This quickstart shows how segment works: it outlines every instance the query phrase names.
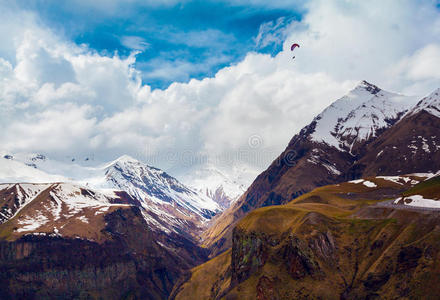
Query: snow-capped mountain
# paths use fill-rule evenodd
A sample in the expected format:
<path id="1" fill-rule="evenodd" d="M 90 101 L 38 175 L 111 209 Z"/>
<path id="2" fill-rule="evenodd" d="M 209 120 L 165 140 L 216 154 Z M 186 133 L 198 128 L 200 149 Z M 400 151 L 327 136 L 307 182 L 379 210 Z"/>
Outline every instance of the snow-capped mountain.
<path id="1" fill-rule="evenodd" d="M 2 206 L 0 212 L 0 225 L 10 220 L 9 225 L 15 227 L 11 235 L 18 235 L 37 231 L 41 233 L 66 235 L 73 232 L 80 232 L 81 225 L 88 225 L 102 221 L 96 217 L 102 215 L 117 208 L 131 206 L 135 200 L 127 201 L 128 197 L 122 193 L 108 192 L 106 193 L 98 192 L 70 183 L 43 183 L 39 184 L 31 183 L 16 183 L 14 184 L 0 184 L 0 197 L 2 197 Z M 90 238 L 96 238 L 91 235 Z"/>
<path id="2" fill-rule="evenodd" d="M 196 214 L 203 218 L 207 219 L 211 218 L 214 214 L 220 211 L 220 207 L 211 199 L 193 190 L 179 182 L 178 180 L 159 169 L 144 164 L 126 155 L 119 158 L 104 168 L 105 172 L 105 182 L 112 187 L 125 191 L 132 196 L 142 201 L 146 200 L 162 205 L 167 204 L 179 209 L 184 215 Z"/>
<path id="3" fill-rule="evenodd" d="M 240 165 L 237 164 L 228 168 L 222 168 L 217 167 L 212 164 L 204 164 L 202 165 L 197 165 L 186 172 L 182 177 L 182 181 L 187 185 L 192 187 L 212 199 L 224 209 L 228 207 L 243 194 L 258 174 L 258 171 L 251 167 L 240 164 Z"/>
<path id="4" fill-rule="evenodd" d="M 440 88 L 438 89 L 437 89 L 429 95 L 418 102 L 416 106 L 412 109 L 411 110 L 409 114 L 412 115 L 417 113 L 421 111 L 425 111 L 431 114 L 440 118 Z"/>
<path id="5" fill-rule="evenodd" d="M 403 116 L 417 101 L 419 97 L 411 97 L 385 91 L 363 80 L 359 85 L 345 96 L 336 101 L 327 108 L 313 120 L 314 131 L 311 135 L 312 140 L 318 142 L 322 142 L 335 147 L 341 150 L 351 152 L 356 145 L 375 137 L 384 129 L 393 124 Z"/>
<path id="6" fill-rule="evenodd" d="M 209 197 L 182 184 L 178 180 L 159 169 L 147 165 L 129 156 L 123 156 L 111 162 L 97 166 L 82 166 L 75 161 L 61 162 L 52 160 L 40 154 L 11 154 L 0 157 L 0 166 L 5 166 L 2 171 L 0 182 L 8 183 L 37 182 L 51 184 L 57 182 L 71 183 L 79 188 L 90 190 L 97 194 L 113 194 L 119 191 L 123 191 L 137 201 L 137 205 L 141 208 L 147 222 L 164 231 L 171 232 L 184 232 L 190 235 L 203 223 L 221 210 L 220 206 Z"/>
<path id="7" fill-rule="evenodd" d="M 36 168 L 34 164 L 28 162 L 24 163 L 15 159 L 12 155 L 5 154 L 0 157 L 0 182 L 6 183 L 17 182 L 28 182 L 37 183 L 54 182 L 67 181 L 67 178 L 61 175 L 55 174 L 50 174 L 41 170 Z"/>

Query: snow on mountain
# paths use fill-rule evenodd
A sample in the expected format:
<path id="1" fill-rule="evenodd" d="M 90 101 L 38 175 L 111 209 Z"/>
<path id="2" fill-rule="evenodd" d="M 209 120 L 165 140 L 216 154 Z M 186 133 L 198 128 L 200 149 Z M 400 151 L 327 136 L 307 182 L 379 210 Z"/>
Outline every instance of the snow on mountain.
<path id="1" fill-rule="evenodd" d="M 417 104 L 411 111 L 409 114 L 414 114 L 419 112 L 423 110 L 431 114 L 440 118 L 440 87 L 433 92 L 431 94 L 424 98 L 419 102 Z"/>
<path id="2" fill-rule="evenodd" d="M 440 201 L 435 199 L 427 199 L 425 198 L 421 195 L 413 195 L 403 198 L 401 197 L 394 200 L 393 204 L 401 204 L 415 207 L 430 208 L 440 208 Z"/>
<path id="3" fill-rule="evenodd" d="M 38 183 L 66 181 L 68 179 L 63 176 L 55 174 L 50 174 L 36 168 L 36 167 L 29 163 L 28 164 L 17 161 L 10 155 L 5 154 L 0 157 L 0 183 L 28 182 Z"/>
<path id="4" fill-rule="evenodd" d="M 44 190 L 48 188 L 51 184 L 42 184 L 24 183 L 19 185 L 17 184 L 0 184 L 0 193 L 6 190 L 8 191 L 7 195 L 3 195 L 2 204 L 0 211 L 0 224 L 15 216 L 22 208 L 28 204 L 40 194 Z M 13 200 L 12 205 L 7 205 L 6 200 L 5 202 L 7 196 L 14 194 L 15 192 L 16 196 Z"/>
<path id="5" fill-rule="evenodd" d="M 115 193 L 100 193 L 72 183 L 61 183 L 29 184 L 17 183 L 15 184 L 0 184 L 0 197 L 2 201 L 2 206 L 0 210 L 0 225 L 10 220 L 14 227 L 13 231 L 17 234 L 36 231 L 40 232 L 61 234 L 69 232 L 78 232 L 78 224 L 86 224 L 99 222 L 104 223 L 100 218 L 99 220 L 94 216 L 103 215 L 111 209 L 131 206 L 123 202 L 127 201 Z"/>
<path id="6" fill-rule="evenodd" d="M 29 180 L 36 177 L 47 178 L 42 182 L 52 182 L 49 178 L 57 178 L 56 181 L 75 182 L 94 188 L 103 189 L 119 189 L 127 192 L 138 199 L 146 199 L 150 202 L 171 205 L 173 199 L 177 199 L 177 205 L 206 218 L 210 218 L 215 213 L 225 208 L 242 194 L 259 172 L 247 166 L 237 165 L 221 169 L 217 168 L 212 165 L 197 166 L 186 171 L 182 178 L 183 184 L 160 169 L 146 165 L 126 155 L 122 156 L 111 162 L 97 165 L 90 159 L 79 159 L 67 158 L 63 161 L 53 160 L 41 154 L 23 153 L 14 153 L 10 160 L 16 164 L 20 162 L 28 167 L 31 172 L 35 173 L 28 176 Z M 18 175 L 20 171 L 14 176 L 9 176 L 8 182 L 22 182 Z M 44 172 L 47 176 L 38 176 L 37 172 Z"/>
<path id="7" fill-rule="evenodd" d="M 52 160 L 40 154 L 29 154 L 21 154 L 7 155 L 2 160 L 3 165 L 8 165 L 14 172 L 2 168 L 2 182 L 21 183 L 25 178 L 27 182 L 64 182 L 92 190 L 96 193 L 113 196 L 116 191 L 123 191 L 138 201 L 139 206 L 147 222 L 164 231 L 189 232 L 200 222 L 204 222 L 220 211 L 221 207 L 214 201 L 205 195 L 187 187 L 162 170 L 149 166 L 135 159 L 125 155 L 109 163 L 94 166 L 88 161 L 85 166 L 75 160 L 59 161 Z"/>
<path id="8" fill-rule="evenodd" d="M 357 142 L 361 142 L 377 136 L 378 131 L 391 125 L 415 104 L 418 98 L 401 95 L 385 91 L 363 80 L 359 85 L 345 96 L 336 101 L 328 107 L 314 119 L 315 128 L 310 138 L 317 142 L 323 142 L 340 150 L 345 151 L 351 151 L 353 146 Z"/>
<path id="9" fill-rule="evenodd" d="M 259 171 L 248 166 L 237 164 L 228 168 L 221 168 L 217 167 L 212 164 L 204 164 L 202 165 L 197 165 L 186 172 L 182 177 L 182 181 L 187 185 L 199 191 L 212 199 L 224 209 L 228 207 L 243 194 L 258 174 Z"/>
<path id="10" fill-rule="evenodd" d="M 112 187 L 123 190 L 132 196 L 142 201 L 146 199 L 155 203 L 162 204 L 167 204 L 179 207 L 196 214 L 204 218 L 209 219 L 216 213 L 220 211 L 219 205 L 209 198 L 181 184 L 178 180 L 159 169 L 147 165 L 128 156 L 123 156 L 104 168 L 105 172 L 105 179 Z M 186 214 L 183 210 L 182 213 Z"/>
<path id="11" fill-rule="evenodd" d="M 42 154 L 36 153 L 15 153 L 11 154 L 5 151 L 0 151 L 2 153 L 2 157 L 8 157 L 11 161 L 20 162 L 25 165 L 46 173 L 46 174 L 55 175 L 64 179 L 59 181 L 80 181 L 85 178 L 99 177 L 100 169 L 107 164 L 98 165 L 92 160 L 88 158 L 81 159 L 67 158 L 63 160 L 56 160 L 49 158 Z M 13 182 L 20 182 L 18 179 Z"/>

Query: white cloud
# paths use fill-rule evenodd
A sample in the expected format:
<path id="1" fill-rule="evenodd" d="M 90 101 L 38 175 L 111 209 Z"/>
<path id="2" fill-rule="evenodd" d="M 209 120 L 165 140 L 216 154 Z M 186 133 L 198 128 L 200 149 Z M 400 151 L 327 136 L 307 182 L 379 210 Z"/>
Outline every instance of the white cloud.
<path id="1" fill-rule="evenodd" d="M 187 84 L 175 83 L 165 90 L 146 91 L 140 98 L 147 103 L 141 107 L 133 107 L 106 119 L 100 125 L 102 140 L 106 142 L 108 147 L 136 149 L 139 153 L 148 155 L 150 160 L 157 161 L 160 166 L 180 168 L 172 164 L 185 164 L 189 162 L 179 155 L 197 156 L 209 153 L 213 160 L 225 156 L 232 160 L 243 160 L 257 164 L 260 169 L 265 166 L 278 155 L 294 133 L 308 122 L 334 99 L 348 90 L 354 83 L 350 81 L 336 82 L 323 73 L 303 74 L 296 72 L 292 65 L 286 65 L 268 55 L 256 54 L 249 54 L 244 61 L 235 66 L 224 69 L 217 73 L 215 77 L 202 80 L 192 80 Z M 255 134 L 264 143 L 256 149 L 250 149 L 249 138 Z"/>
<path id="2" fill-rule="evenodd" d="M 36 103 L 34 104 L 46 106 L 50 104 L 52 105 L 58 102 L 65 102 L 69 103 L 78 102 L 84 102 L 80 100 L 87 99 L 92 99 L 96 97 L 96 94 L 92 90 L 84 88 L 78 84 L 67 82 L 57 88 L 54 83 L 45 83 L 34 93 L 29 100 Z"/>
<path id="3" fill-rule="evenodd" d="M 66 152 L 66 154 L 71 154 L 70 149 L 77 149 L 78 145 L 87 142 L 94 127 L 95 119 L 90 117 L 92 109 L 90 106 L 79 106 L 69 103 L 61 104 L 37 113 L 26 113 L 17 118 L 10 123 L 2 134 L 3 146 L 7 149 L 13 149 L 17 151 L 37 151 Z"/>
<path id="4" fill-rule="evenodd" d="M 121 39 L 121 44 L 130 49 L 144 51 L 150 47 L 150 44 L 143 39 L 142 37 L 136 36 L 123 36 Z"/>
<path id="5" fill-rule="evenodd" d="M 0 78 L 4 79 L 5 78 L 9 77 L 12 71 L 12 66 L 10 62 L 2 58 L 0 58 Z"/>
<path id="6" fill-rule="evenodd" d="M 231 57 L 227 55 L 218 54 L 207 57 L 201 61 L 194 63 L 187 60 L 178 58 L 171 61 L 164 58 L 156 58 L 146 62 L 137 63 L 141 67 L 151 69 L 152 71 L 142 74 L 142 77 L 148 81 L 150 79 L 163 79 L 177 81 L 185 81 L 189 80 L 189 74 L 194 73 L 205 73 L 210 71 L 214 67 L 222 63 L 226 63 L 230 61 Z M 178 56 L 179 51 L 175 51 L 175 56 Z"/>
<path id="7" fill-rule="evenodd" d="M 139 157 L 158 167 L 181 169 L 190 162 L 187 156 L 208 154 L 220 157 L 242 160 L 262 168 L 278 155 L 297 131 L 334 100 L 348 91 L 358 80 L 366 79 L 386 88 L 425 94 L 439 85 L 440 40 L 439 13 L 429 2 L 419 5 L 409 1 L 372 3 L 316 0 L 308 4 L 309 11 L 300 22 L 282 27 L 278 21 L 263 27 L 256 41 L 262 45 L 279 40 L 284 35 L 290 35 L 284 44 L 284 51 L 275 56 L 250 53 L 238 64 L 222 69 L 212 78 L 172 84 L 165 90 L 151 90 L 149 86 L 141 86 L 141 77 L 147 78 L 149 74 L 142 74 L 134 68 L 135 54 L 127 58 L 102 56 L 86 47 L 74 45 L 40 26 L 32 15 L 24 12 L 25 25 L 17 25 L 21 17 L 8 13 L 8 21 L 13 29 L 10 34 L 0 25 L 5 41 L 13 41 L 12 45 L 0 45 L 0 117 L 2 146 L 12 151 L 39 151 L 60 157 L 94 154 L 96 160 L 108 160 L 125 153 Z M 151 64 L 164 65 L 155 72 L 165 78 L 177 78 L 192 68 L 209 68 L 209 61 L 203 66 L 177 62 L 167 64 L 161 60 Z M 195 45 L 228 38 L 208 31 L 205 36 L 197 36 L 189 42 Z M 301 48 L 295 50 L 296 59 L 292 61 L 289 47 L 292 41 L 301 43 Z M 144 41 L 131 39 L 133 49 L 141 47 Z M 249 144 L 249 137 L 258 137 L 258 147 Z M 222 60 L 226 57 L 216 56 L 212 60 Z"/>
<path id="8" fill-rule="evenodd" d="M 13 1 L 0 1 L 0 14 L 1 18 L 0 27 L 0 36 L 2 37 L 2 41 L 0 44 L 0 57 L 1 57 L 15 64 L 15 59 L 17 47 L 26 30 L 30 28 L 40 29 L 40 26 L 36 26 L 37 18 L 34 14 L 24 11 L 20 11 L 17 7 L 17 3 Z"/>
<path id="9" fill-rule="evenodd" d="M 214 29 L 209 29 L 197 31 L 192 31 L 186 32 L 176 31 L 170 30 L 167 34 L 167 38 L 171 40 L 176 44 L 183 44 L 192 47 L 213 48 L 211 49 L 223 48 L 232 43 L 235 39 L 234 35 L 230 34 Z"/>
<path id="10" fill-rule="evenodd" d="M 136 92 L 140 89 L 141 85 L 140 73 L 132 67 L 135 61 L 135 56 L 132 55 L 125 59 L 116 56 L 110 57 L 101 56 L 95 53 L 87 53 L 89 52 L 78 55 L 71 55 L 69 59 L 75 72 L 77 82 L 83 87 L 92 91 L 95 96 L 91 99 L 86 99 L 90 102 L 102 108 L 105 115 L 114 113 L 132 105 L 136 102 Z"/>
<path id="11" fill-rule="evenodd" d="M 287 51 L 293 41 L 301 44 L 301 49 L 295 49 L 297 69 L 302 72 L 325 72 L 337 79 L 366 79 L 386 88 L 399 91 L 406 89 L 407 82 L 400 82 L 390 75 L 391 70 L 405 57 L 432 43 L 440 43 L 440 12 L 432 1 L 400 1 L 392 0 L 384 2 L 379 0 L 369 1 L 332 1 L 316 0 L 308 3 L 308 12 L 300 23 L 295 25 L 283 48 Z M 425 93 L 436 86 L 426 84 Z M 286 54 L 286 61 L 290 58 Z"/>
<path id="12" fill-rule="evenodd" d="M 419 49 L 412 54 L 404 57 L 394 66 L 389 71 L 389 76 L 400 83 L 403 87 L 402 91 L 411 94 L 425 94 L 428 89 L 433 89 L 440 86 L 440 70 L 438 67 L 440 64 L 440 43 L 433 43 Z"/>
<path id="13" fill-rule="evenodd" d="M 224 86 L 225 93 L 215 110 L 214 117 L 203 129 L 207 150 L 215 152 L 235 151 L 249 147 L 248 142 L 249 137 L 255 134 L 261 138 L 265 148 L 272 149 L 275 153 L 279 153 L 293 134 L 310 121 L 312 117 L 330 104 L 332 100 L 342 94 L 353 85 L 353 82 L 336 82 L 330 77 L 322 73 L 304 74 L 298 73 L 292 65 L 279 64 L 279 60 L 270 58 L 268 55 L 250 54 L 243 62 L 228 70 L 220 72 L 216 77 L 220 81 L 228 81 L 228 85 Z"/>
<path id="14" fill-rule="evenodd" d="M 440 80 L 440 44 L 430 44 L 425 47 L 417 51 L 410 57 L 403 59 L 399 66 L 405 74 L 408 79 L 417 80 L 433 79 Z"/>
<path id="15" fill-rule="evenodd" d="M 46 37 L 40 36 L 38 32 L 32 31 L 27 31 L 18 48 L 17 47 L 16 58 L 17 63 L 14 72 L 17 79 L 23 82 L 35 85 L 42 84 L 49 82 L 53 83 L 57 85 L 67 82 L 71 82 L 75 81 L 75 75 L 71 63 L 64 58 L 62 53 L 64 49 L 59 49 L 59 47 L 52 47 L 54 40 L 48 41 Z"/>
<path id="16" fill-rule="evenodd" d="M 292 21 L 288 20 L 287 21 L 285 17 L 281 17 L 276 20 L 266 22 L 260 25 L 259 31 L 255 39 L 256 45 L 257 47 L 262 48 L 272 44 L 278 45 L 282 44 L 285 40 L 287 35 L 288 35 L 292 25 Z"/>

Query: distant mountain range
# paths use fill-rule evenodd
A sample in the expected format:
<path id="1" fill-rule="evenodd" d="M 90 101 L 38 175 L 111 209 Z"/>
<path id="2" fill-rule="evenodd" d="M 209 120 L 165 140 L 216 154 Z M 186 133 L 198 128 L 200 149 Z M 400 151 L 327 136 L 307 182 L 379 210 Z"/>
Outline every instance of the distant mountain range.
<path id="1" fill-rule="evenodd" d="M 52 160 L 40 154 L 27 154 L 23 155 L 5 155 L 0 161 L 2 172 L 6 173 L 0 181 L 8 183 L 15 182 L 41 182 L 45 183 L 58 182 L 71 182 L 98 191 L 124 191 L 138 201 L 145 210 L 152 209 L 152 206 L 162 205 L 174 207 L 181 213 L 202 220 L 208 219 L 221 210 L 219 206 L 211 199 L 184 185 L 164 171 L 147 165 L 131 157 L 124 155 L 114 161 L 97 166 L 83 166 L 73 163 L 65 163 Z"/>
<path id="2" fill-rule="evenodd" d="M 251 168 L 246 165 L 237 163 L 232 166 L 219 167 L 212 164 L 202 164 L 194 166 L 187 171 L 185 173 L 181 179 L 186 185 L 190 186 L 196 190 L 212 199 L 219 204 L 222 210 L 228 207 L 240 197 L 246 190 L 258 174 L 257 170 Z"/>

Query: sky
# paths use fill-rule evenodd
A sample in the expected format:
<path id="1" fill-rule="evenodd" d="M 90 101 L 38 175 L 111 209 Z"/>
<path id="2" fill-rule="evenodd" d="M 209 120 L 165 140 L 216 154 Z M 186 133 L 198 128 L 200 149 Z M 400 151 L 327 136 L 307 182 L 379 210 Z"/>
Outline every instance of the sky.
<path id="1" fill-rule="evenodd" d="M 342 96 L 364 79 L 384 89 L 410 95 L 424 96 L 440 86 L 440 6 L 438 1 L 385 1 L 313 0 L 309 1 L 283 0 L 267 1 L 258 0 L 158 1 L 117 0 L 13 1 L 0 0 L 0 114 L 2 153 L 35 152 L 62 159 L 93 157 L 96 162 L 103 162 L 127 154 L 178 175 L 183 173 L 196 163 L 208 163 L 225 168 L 240 166 L 261 171 L 285 148 L 291 137 L 331 103 Z M 295 51 L 294 61 L 289 48 L 294 41 L 302 46 Z"/>
<path id="2" fill-rule="evenodd" d="M 250 5 L 238 2 L 207 1 L 92 1 L 68 0 L 70 1 L 17 1 L 16 8 L 36 15 L 39 21 L 57 34 L 79 45 L 83 44 L 96 51 L 101 55 L 110 56 L 117 54 L 124 58 L 137 51 L 134 67 L 140 71 L 143 83 L 155 88 L 165 88 L 174 82 L 187 82 L 192 78 L 200 79 L 213 76 L 218 70 L 242 60 L 248 52 L 253 51 L 274 55 L 281 50 L 284 37 L 281 29 L 288 23 L 301 18 L 302 9 L 299 2 Z M 269 26 L 280 30 L 274 40 L 257 40 L 260 26 Z"/>

